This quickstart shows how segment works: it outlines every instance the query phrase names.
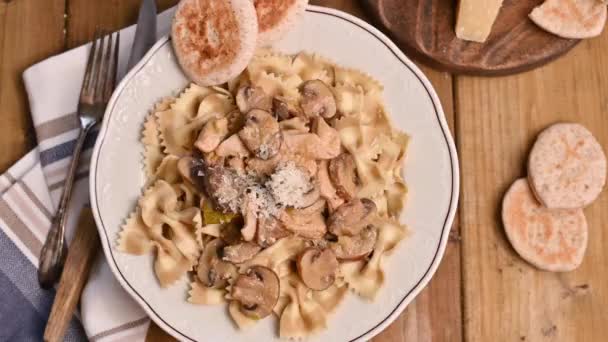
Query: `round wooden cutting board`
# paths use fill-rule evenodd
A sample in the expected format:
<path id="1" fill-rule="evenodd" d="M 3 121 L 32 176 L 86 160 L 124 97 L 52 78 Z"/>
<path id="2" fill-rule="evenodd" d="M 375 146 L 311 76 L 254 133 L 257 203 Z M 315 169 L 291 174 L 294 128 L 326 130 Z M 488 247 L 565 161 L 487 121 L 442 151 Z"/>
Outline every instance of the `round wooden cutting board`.
<path id="1" fill-rule="evenodd" d="M 455 73 L 491 76 L 512 74 L 528 70 L 550 62 L 568 51 L 577 44 L 580 40 L 564 39 L 544 31 L 535 25 L 527 15 L 544 0 L 505 0 L 489 37 L 485 43 L 470 42 L 458 39 L 455 35 L 455 27 L 457 7 L 457 0 L 362 0 L 369 12 L 380 25 L 407 54 L 436 68 Z"/>

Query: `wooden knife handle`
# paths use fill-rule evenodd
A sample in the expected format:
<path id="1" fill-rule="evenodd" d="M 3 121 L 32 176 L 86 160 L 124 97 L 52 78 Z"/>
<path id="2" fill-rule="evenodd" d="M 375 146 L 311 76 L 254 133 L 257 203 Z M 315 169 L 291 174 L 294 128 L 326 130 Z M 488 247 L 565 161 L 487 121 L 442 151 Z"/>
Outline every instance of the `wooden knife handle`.
<path id="1" fill-rule="evenodd" d="M 92 213 L 90 208 L 84 208 L 80 216 L 75 236 L 69 248 L 63 272 L 61 277 L 47 325 L 44 334 L 44 341 L 49 342 L 57 342 L 62 341 L 66 330 L 73 316 L 74 311 L 78 303 L 82 291 L 87 279 L 94 260 L 100 245 L 100 241 Z"/>

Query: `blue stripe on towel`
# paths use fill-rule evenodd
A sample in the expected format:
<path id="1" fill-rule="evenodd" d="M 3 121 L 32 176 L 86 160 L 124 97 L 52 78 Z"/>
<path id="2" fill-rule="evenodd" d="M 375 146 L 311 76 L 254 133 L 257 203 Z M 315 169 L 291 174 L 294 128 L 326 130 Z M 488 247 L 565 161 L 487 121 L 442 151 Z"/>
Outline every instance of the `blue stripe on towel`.
<path id="1" fill-rule="evenodd" d="M 58 145 L 46 150 L 40 152 L 40 160 L 43 167 L 47 165 L 57 161 L 68 157 L 72 155 L 76 144 L 76 140 L 71 140 L 64 143 Z M 93 147 L 96 141 L 97 136 L 99 132 L 96 128 L 94 131 L 92 131 L 85 141 L 84 149 L 88 149 Z"/>
<path id="2" fill-rule="evenodd" d="M 4 233 L 1 229 L 0 232 L 0 280 L 0 341 L 41 341 L 46 323 L 55 294 L 54 290 L 47 291 L 40 289 L 37 280 L 36 269 Z M 80 323 L 73 318 L 66 334 L 65 341 L 86 341 L 85 333 Z"/>

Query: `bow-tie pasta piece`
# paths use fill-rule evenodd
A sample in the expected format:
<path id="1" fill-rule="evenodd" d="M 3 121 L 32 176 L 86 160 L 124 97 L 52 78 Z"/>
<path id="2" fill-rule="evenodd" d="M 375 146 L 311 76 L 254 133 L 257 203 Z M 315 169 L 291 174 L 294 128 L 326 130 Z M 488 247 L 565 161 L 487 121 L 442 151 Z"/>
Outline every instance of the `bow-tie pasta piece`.
<path id="1" fill-rule="evenodd" d="M 165 155 L 163 149 L 160 138 L 160 132 L 156 118 L 156 113 L 168 110 L 175 99 L 171 97 L 169 97 L 160 101 L 153 110 L 147 117 L 144 123 L 141 141 L 144 147 L 144 169 L 147 177 L 152 177 Z"/>

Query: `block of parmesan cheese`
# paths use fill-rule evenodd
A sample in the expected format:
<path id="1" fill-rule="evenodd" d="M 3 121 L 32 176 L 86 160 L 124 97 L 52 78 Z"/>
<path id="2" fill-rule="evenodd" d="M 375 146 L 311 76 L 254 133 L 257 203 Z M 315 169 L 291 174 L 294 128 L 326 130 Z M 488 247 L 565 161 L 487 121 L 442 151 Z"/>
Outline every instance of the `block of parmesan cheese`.
<path id="1" fill-rule="evenodd" d="M 490 33 L 499 11 L 502 4 L 502 0 L 460 0 L 458 9 L 456 29 L 456 36 L 461 39 L 478 42 L 485 42 Z"/>

